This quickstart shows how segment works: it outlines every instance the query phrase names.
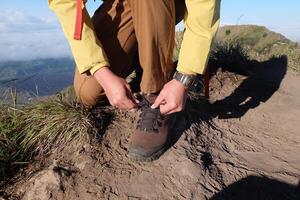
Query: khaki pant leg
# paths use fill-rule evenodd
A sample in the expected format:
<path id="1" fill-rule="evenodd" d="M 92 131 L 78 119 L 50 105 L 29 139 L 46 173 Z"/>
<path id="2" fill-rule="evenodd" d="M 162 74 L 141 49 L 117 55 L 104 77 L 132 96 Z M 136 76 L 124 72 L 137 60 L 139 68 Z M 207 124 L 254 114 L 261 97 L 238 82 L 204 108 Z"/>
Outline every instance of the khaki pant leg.
<path id="1" fill-rule="evenodd" d="M 137 37 L 139 54 L 141 67 L 143 68 L 143 72 L 141 84 L 141 91 L 145 93 L 154 93 L 160 91 L 163 86 L 169 79 L 174 68 L 172 64 L 172 58 L 175 39 L 175 5 L 174 0 L 128 0 L 131 9 L 135 32 Z"/>
<path id="2" fill-rule="evenodd" d="M 98 101 L 105 98 L 105 95 L 103 90 L 101 86 L 96 80 L 94 77 L 85 73 L 84 74 L 80 74 L 77 68 L 77 66 L 75 70 L 74 81 L 74 85 L 75 93 L 79 101 L 83 104 L 88 106 L 92 106 L 96 105 Z"/>
<path id="3" fill-rule="evenodd" d="M 110 69 L 119 76 L 124 78 L 128 76 L 133 70 L 131 63 L 133 55 L 137 47 L 137 43 L 134 31 L 130 8 L 129 7 L 127 1 L 121 0 L 111 0 L 109 1 L 105 1 L 95 13 L 93 17 L 94 30 L 101 43 L 110 63 Z M 75 70 L 74 85 L 75 91 L 77 96 L 82 103 L 86 105 L 92 106 L 105 97 L 103 89 L 93 76 L 89 74 L 80 74 L 77 69 Z"/>

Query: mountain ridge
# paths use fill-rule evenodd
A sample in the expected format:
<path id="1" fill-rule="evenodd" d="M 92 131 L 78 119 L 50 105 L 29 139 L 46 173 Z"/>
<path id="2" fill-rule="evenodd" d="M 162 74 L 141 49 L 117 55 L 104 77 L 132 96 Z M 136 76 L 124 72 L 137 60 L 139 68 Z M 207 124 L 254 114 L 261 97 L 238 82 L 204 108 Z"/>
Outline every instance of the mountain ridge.
<path id="1" fill-rule="evenodd" d="M 60 91 L 66 87 L 72 84 L 73 80 L 74 70 L 75 64 L 73 59 L 69 58 L 51 58 L 47 59 L 39 59 L 27 61 L 10 61 L 0 62 L 0 91 L 10 90 L 13 89 L 17 89 L 19 98 L 21 103 L 25 102 L 30 99 L 39 96 L 45 96 L 52 95 Z M 0 94 L 0 99 L 11 98 L 8 96 L 7 98 L 6 92 L 2 92 L 2 98 Z"/>

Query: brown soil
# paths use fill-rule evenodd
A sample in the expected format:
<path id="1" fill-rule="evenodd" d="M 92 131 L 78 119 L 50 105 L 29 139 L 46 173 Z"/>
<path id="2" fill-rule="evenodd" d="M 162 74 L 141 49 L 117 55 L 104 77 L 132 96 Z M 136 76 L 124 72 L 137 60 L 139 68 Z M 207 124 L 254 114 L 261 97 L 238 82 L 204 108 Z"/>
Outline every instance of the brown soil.
<path id="1" fill-rule="evenodd" d="M 287 70 L 285 60 L 272 60 L 256 64 L 252 71 L 245 76 L 218 70 L 211 80 L 211 98 L 209 102 L 205 100 L 189 101 L 186 108 L 185 112 L 173 116 L 172 135 L 173 144 L 159 160 L 148 163 L 139 163 L 131 161 L 126 155 L 128 139 L 133 129 L 137 113 L 133 112 L 121 113 L 121 118 L 110 124 L 100 143 L 84 142 L 67 146 L 51 154 L 42 164 L 38 160 L 26 171 L 31 171 L 38 166 L 36 172 L 25 175 L 23 179 L 8 187 L 6 196 L 11 199 L 18 198 L 26 200 L 70 199 L 74 200 L 111 199 L 145 200 L 149 199 L 193 199 L 197 200 L 208 199 L 226 199 L 230 200 L 241 199 L 281 199 L 300 199 L 299 193 L 300 159 L 300 77 L 295 72 Z"/>

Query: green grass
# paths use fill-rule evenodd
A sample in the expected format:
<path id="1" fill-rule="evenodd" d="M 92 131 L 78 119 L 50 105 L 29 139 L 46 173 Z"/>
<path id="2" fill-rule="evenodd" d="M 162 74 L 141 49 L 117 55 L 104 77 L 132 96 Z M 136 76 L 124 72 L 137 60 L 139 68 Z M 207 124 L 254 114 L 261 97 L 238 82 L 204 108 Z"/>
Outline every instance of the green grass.
<path id="1" fill-rule="evenodd" d="M 71 141 L 76 141 L 88 137 L 88 132 L 93 126 L 90 116 L 90 112 L 89 109 L 81 106 L 75 102 L 71 103 L 60 98 L 52 98 L 47 100 L 38 102 L 18 108 L 2 105 L 0 109 L 0 185 L 2 184 L 33 157 L 39 154 L 44 155 L 50 152 L 56 147 L 61 146 Z"/>
<path id="2" fill-rule="evenodd" d="M 2 106 L 0 113 L 0 183 L 8 178 L 9 176 L 8 174 L 16 168 L 17 163 L 25 161 L 26 154 L 19 145 L 18 135 L 20 134 L 18 129 L 21 122 L 20 115 L 15 114 L 14 110 L 8 107 Z"/>
<path id="3" fill-rule="evenodd" d="M 60 101 L 47 101 L 43 102 L 37 103 L 36 104 L 25 107 L 21 110 L 26 114 L 22 116 L 22 130 L 18 136 L 21 140 L 20 146 L 26 151 L 34 148 L 36 152 L 47 152 L 53 148 L 60 145 L 64 142 L 68 141 L 81 139 L 85 134 L 91 125 L 86 113 L 84 113 L 81 107 L 77 107 L 68 103 Z"/>
<path id="4" fill-rule="evenodd" d="M 247 53 L 252 60 L 256 60 L 261 62 L 266 61 L 273 57 L 288 56 L 288 67 L 300 73 L 300 48 L 298 44 L 289 40 L 282 35 L 271 31 L 264 27 L 252 25 L 242 25 L 240 26 L 225 26 L 220 28 L 217 34 L 216 39 L 216 43 L 229 43 L 234 44 L 238 43 Z M 226 34 L 230 30 L 230 35 Z"/>
<path id="5" fill-rule="evenodd" d="M 236 42 L 221 42 L 219 43 L 215 43 L 212 49 L 210 57 L 210 61 L 213 63 L 211 67 L 211 68 L 216 67 L 222 67 L 223 70 L 225 70 L 243 74 L 247 74 L 247 69 L 250 58 L 247 52 L 240 43 Z"/>
<path id="6" fill-rule="evenodd" d="M 212 53 L 212 58 L 218 57 L 222 59 L 217 62 L 222 62 L 222 60 L 230 65 L 234 64 L 238 64 L 240 66 L 234 66 L 237 67 L 241 66 L 239 61 L 243 62 L 243 57 L 245 56 L 252 60 L 256 60 L 260 62 L 266 61 L 274 57 L 287 56 L 288 60 L 288 67 L 300 73 L 300 48 L 299 44 L 289 40 L 282 35 L 271 31 L 266 28 L 261 26 L 251 25 L 239 25 L 237 26 L 224 26 L 219 29 L 215 39 L 214 44 L 215 48 Z M 178 56 L 180 49 L 181 41 L 182 43 L 183 32 L 176 32 L 176 47 L 174 51 L 174 61 L 178 60 Z M 224 57 L 229 52 L 229 58 Z M 236 60 L 233 55 L 235 54 L 238 56 Z"/>

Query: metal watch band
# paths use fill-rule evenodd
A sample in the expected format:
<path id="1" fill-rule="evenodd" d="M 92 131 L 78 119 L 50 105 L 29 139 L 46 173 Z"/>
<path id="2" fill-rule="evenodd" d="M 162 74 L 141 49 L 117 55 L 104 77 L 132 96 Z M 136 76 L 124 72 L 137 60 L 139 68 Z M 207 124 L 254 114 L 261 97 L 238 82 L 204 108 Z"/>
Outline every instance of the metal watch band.
<path id="1" fill-rule="evenodd" d="M 196 77 L 195 75 L 189 75 L 181 73 L 177 71 L 174 74 L 173 79 L 174 79 L 180 82 L 184 85 L 186 89 L 190 89 L 193 85 L 195 83 Z"/>

